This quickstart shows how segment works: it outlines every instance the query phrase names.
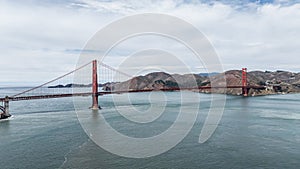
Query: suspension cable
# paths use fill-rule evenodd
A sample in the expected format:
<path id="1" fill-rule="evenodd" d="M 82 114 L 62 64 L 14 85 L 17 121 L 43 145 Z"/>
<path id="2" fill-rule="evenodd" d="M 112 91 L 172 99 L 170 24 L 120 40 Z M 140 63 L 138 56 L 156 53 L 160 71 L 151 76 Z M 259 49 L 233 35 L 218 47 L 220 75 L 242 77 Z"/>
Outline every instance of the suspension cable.
<path id="1" fill-rule="evenodd" d="M 57 80 L 62 78 L 75 72 L 76 71 L 77 71 L 83 68 L 92 63 L 92 61 L 88 62 L 87 64 L 83 65 L 76 69 L 70 72 L 56 78 L 52 80 L 40 85 L 33 88 L 29 89 L 17 94 L 16 94 L 11 97 L 15 97 L 20 95 L 31 91 L 42 87 Z"/>
<path id="2" fill-rule="evenodd" d="M 101 65 L 109 69 L 120 73 L 121 74 L 122 74 L 128 77 L 132 77 L 133 76 L 118 70 L 110 66 L 105 64 L 102 62 L 98 61 L 100 65 Z"/>

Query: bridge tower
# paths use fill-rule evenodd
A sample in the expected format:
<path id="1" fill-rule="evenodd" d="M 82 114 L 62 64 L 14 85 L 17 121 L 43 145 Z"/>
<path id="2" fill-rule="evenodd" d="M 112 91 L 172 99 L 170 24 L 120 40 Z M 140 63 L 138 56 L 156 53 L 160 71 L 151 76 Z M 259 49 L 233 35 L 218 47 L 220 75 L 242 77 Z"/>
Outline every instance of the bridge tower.
<path id="1" fill-rule="evenodd" d="M 100 109 L 100 107 L 98 103 L 98 82 L 97 67 L 97 60 L 93 60 L 92 63 L 92 105 L 91 109 L 96 110 Z"/>
<path id="2" fill-rule="evenodd" d="M 247 68 L 242 68 L 242 92 L 243 96 L 248 96 L 247 80 Z"/>

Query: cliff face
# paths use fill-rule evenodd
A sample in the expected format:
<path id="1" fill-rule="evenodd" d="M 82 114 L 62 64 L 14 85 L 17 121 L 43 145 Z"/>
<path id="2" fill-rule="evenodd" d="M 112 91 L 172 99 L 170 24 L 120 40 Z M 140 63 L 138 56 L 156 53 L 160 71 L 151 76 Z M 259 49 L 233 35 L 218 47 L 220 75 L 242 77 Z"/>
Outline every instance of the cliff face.
<path id="1" fill-rule="evenodd" d="M 212 76 L 208 77 L 195 74 L 186 74 L 182 75 L 176 74 L 171 75 L 163 72 L 156 72 L 152 73 L 142 76 L 135 77 L 127 81 L 119 83 L 110 84 L 106 84 L 103 89 L 107 90 L 120 91 L 129 90 L 162 89 L 167 89 L 180 87 L 185 88 L 201 86 L 210 86 L 212 83 L 216 86 L 242 86 L 242 71 L 238 70 L 230 70 L 220 74 L 216 74 Z M 300 92 L 300 73 L 295 73 L 283 71 L 270 72 L 254 71 L 247 74 L 248 80 L 248 85 L 257 86 L 266 86 L 267 90 L 252 89 L 249 91 L 249 95 L 261 95 L 281 93 Z M 212 92 L 218 93 L 224 93 L 234 95 L 240 95 L 242 91 L 236 88 L 234 89 L 217 89 Z M 203 90 L 200 92 L 211 92 L 210 90 Z M 223 83 L 225 79 L 226 83 Z"/>

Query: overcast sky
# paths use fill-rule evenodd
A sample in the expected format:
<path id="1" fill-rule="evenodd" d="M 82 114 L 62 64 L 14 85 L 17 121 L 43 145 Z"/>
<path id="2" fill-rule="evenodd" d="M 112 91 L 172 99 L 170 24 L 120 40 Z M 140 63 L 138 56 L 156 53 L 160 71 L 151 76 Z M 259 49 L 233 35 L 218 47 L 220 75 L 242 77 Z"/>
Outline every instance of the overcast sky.
<path id="1" fill-rule="evenodd" d="M 256 1 L 252 0 L 232 1 L 228 0 L 214 1 L 201 0 L 197 1 L 122 1 L 68 0 L 63 1 L 55 0 L 19 0 L 11 1 L 0 0 L 0 71 L 0 86 L 36 84 L 48 80 L 65 73 L 75 68 L 80 52 L 89 39 L 99 30 L 110 23 L 126 16 L 148 12 L 168 14 L 181 18 L 192 24 L 205 34 L 214 47 L 222 62 L 225 70 L 247 67 L 251 70 L 288 70 L 300 73 L 300 1 L 274 0 Z M 116 66 L 113 58 L 108 61 L 110 65 Z M 198 71 L 196 65 L 192 65 L 194 71 Z M 134 39 L 130 44 L 134 46 Z"/>

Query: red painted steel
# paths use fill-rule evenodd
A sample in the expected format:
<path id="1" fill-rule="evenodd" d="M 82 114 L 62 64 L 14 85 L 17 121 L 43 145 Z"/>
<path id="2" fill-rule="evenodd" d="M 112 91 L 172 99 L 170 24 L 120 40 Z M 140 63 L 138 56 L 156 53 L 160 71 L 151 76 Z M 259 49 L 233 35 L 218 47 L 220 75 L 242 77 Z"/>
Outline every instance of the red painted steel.
<path id="1" fill-rule="evenodd" d="M 245 96 L 249 95 L 248 94 L 247 79 L 247 68 L 242 68 L 242 94 Z"/>
<path id="2" fill-rule="evenodd" d="M 93 101 L 91 109 L 96 110 L 100 109 L 99 108 L 98 99 L 98 83 L 97 68 L 97 60 L 93 60 L 92 65 L 92 101 Z"/>

